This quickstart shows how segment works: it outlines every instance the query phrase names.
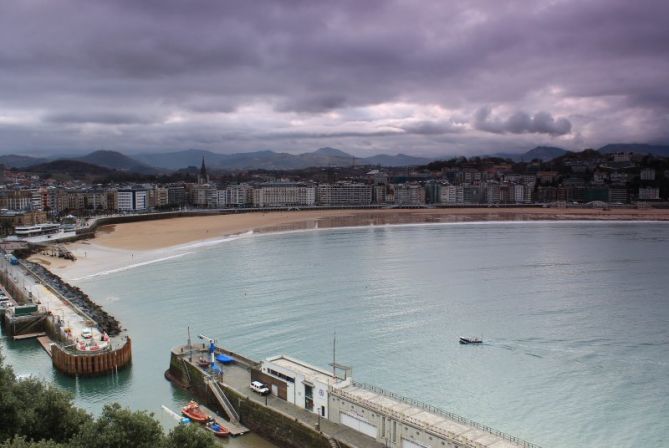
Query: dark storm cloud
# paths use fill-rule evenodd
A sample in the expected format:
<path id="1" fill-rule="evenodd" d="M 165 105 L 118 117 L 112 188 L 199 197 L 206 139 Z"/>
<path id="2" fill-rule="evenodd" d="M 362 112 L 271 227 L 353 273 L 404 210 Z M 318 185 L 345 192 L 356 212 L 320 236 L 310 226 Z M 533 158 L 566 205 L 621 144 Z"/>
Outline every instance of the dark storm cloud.
<path id="1" fill-rule="evenodd" d="M 569 133 L 571 129 L 571 125 L 570 121 L 564 118 L 555 119 L 549 113 L 543 112 L 539 112 L 532 116 L 524 112 L 520 111 L 514 113 L 505 120 L 492 117 L 491 110 L 487 107 L 483 107 L 476 112 L 474 116 L 474 128 L 484 131 L 498 134 L 511 133 L 517 134 L 528 133 L 541 133 L 557 136 Z"/>
<path id="2" fill-rule="evenodd" d="M 424 121 L 419 121 L 421 122 L 412 123 L 401 126 L 401 129 L 408 133 L 422 135 L 438 135 L 450 133 L 462 132 L 462 127 L 457 125 L 452 122 Z"/>
<path id="3" fill-rule="evenodd" d="M 142 124 L 148 124 L 156 122 L 156 119 L 146 115 L 136 115 L 128 113 L 100 112 L 101 113 L 89 112 L 82 113 L 70 112 L 49 114 L 44 117 L 44 121 L 49 123 L 68 124 L 106 124 L 119 125 Z"/>
<path id="4" fill-rule="evenodd" d="M 161 149 L 171 145 L 205 144 L 210 149 L 268 147 L 267 135 L 293 135 L 289 149 L 304 150 L 298 146 L 344 144 L 351 150 L 367 145 L 435 153 L 465 147 L 524 145 L 549 142 L 566 146 L 592 146 L 614 140 L 642 141 L 664 135 L 669 114 L 669 97 L 665 94 L 669 69 L 669 3 L 663 0 L 513 1 L 474 0 L 463 2 L 392 0 L 344 0 L 335 2 L 311 0 L 232 2 L 213 0 L 124 0 L 97 2 L 81 0 L 0 2 L 0 122 L 42 135 L 39 148 L 21 132 L 4 134 L 0 150 L 99 146 L 100 141 L 117 148 Z M 76 132 L 72 127 L 94 125 L 110 129 L 91 133 Z M 495 111 L 515 111 L 499 116 L 486 113 L 488 105 Z M 237 141 L 225 141 L 228 135 L 239 136 Z"/>

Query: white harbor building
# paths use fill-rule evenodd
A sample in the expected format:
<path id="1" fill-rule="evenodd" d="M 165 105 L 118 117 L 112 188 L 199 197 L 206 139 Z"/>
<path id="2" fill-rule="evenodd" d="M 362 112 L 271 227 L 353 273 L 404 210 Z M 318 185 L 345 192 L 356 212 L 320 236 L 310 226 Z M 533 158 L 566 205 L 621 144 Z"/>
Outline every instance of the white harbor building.
<path id="1" fill-rule="evenodd" d="M 336 371 L 322 369 L 284 355 L 269 358 L 261 362 L 260 369 L 252 372 L 252 379 L 263 382 L 269 386 L 273 395 L 328 420 L 351 428 L 390 448 L 519 448 L 539 448 L 534 444 L 421 402 L 400 396 L 377 387 L 353 381 L 350 368 L 336 364 Z"/>

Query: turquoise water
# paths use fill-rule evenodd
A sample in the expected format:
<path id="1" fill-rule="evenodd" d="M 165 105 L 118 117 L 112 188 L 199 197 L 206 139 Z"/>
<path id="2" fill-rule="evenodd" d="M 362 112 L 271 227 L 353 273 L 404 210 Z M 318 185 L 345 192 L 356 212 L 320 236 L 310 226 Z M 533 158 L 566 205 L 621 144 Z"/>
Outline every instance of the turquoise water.
<path id="1" fill-rule="evenodd" d="M 134 365 L 116 378 L 71 380 L 54 373 L 37 343 L 25 342 L 3 350 L 18 373 L 33 372 L 77 392 L 78 402 L 96 413 L 105 402 L 116 400 L 137 409 L 148 409 L 160 414 L 161 403 L 175 408 L 189 398 L 162 379 L 169 362 L 169 347 L 186 340 L 186 328 L 217 338 L 222 345 L 256 358 L 285 353 L 324 367 L 331 359 L 332 333 L 337 331 L 338 361 L 353 366 L 353 377 L 432 404 L 547 447 L 661 447 L 669 443 L 669 328 L 669 225 L 658 223 L 576 223 L 555 222 L 427 225 L 328 230 L 248 237 L 205 248 L 182 257 L 82 281 L 79 285 L 125 325 L 134 339 Z M 484 337 L 483 346 L 460 346 L 457 341 L 459 335 Z"/>

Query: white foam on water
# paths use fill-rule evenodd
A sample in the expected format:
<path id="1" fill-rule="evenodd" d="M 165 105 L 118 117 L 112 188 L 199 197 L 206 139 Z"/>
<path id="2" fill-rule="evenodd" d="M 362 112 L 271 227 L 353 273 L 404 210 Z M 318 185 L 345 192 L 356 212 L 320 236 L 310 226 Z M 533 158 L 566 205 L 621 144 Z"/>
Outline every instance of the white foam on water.
<path id="1" fill-rule="evenodd" d="M 192 253 L 193 252 L 185 252 L 177 254 L 155 259 L 153 259 L 137 263 L 121 267 L 98 272 L 96 273 L 73 279 L 73 281 L 80 281 L 124 271 L 130 270 L 139 267 L 149 265 L 166 261 L 173 259 L 179 258 Z"/>

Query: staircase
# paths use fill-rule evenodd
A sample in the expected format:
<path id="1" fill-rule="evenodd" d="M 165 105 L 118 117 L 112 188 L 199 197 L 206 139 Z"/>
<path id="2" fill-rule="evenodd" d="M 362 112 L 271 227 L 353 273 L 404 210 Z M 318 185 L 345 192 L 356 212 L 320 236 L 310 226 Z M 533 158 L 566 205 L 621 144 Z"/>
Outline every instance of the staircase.
<path id="1" fill-rule="evenodd" d="M 205 381 L 207 385 L 212 392 L 219 403 L 226 413 L 230 421 L 234 423 L 239 423 L 239 416 L 226 396 L 224 392 L 214 379 L 210 377 L 206 377 Z"/>

